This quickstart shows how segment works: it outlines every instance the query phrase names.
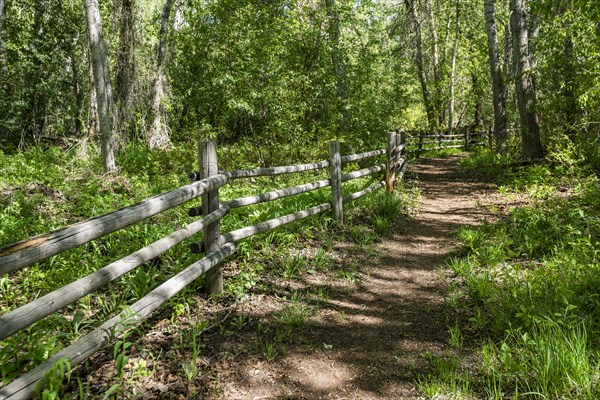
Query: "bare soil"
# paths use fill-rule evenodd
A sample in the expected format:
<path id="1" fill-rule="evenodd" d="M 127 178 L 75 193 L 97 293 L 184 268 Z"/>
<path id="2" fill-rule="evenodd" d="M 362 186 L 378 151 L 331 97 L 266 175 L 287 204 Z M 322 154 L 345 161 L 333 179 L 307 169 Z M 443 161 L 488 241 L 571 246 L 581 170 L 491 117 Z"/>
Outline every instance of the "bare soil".
<path id="1" fill-rule="evenodd" d="M 191 352 L 190 335 L 172 326 L 164 315 L 150 322 L 149 332 L 137 339 L 126 373 L 129 384 L 122 386 L 119 397 L 175 399 L 415 399 L 420 397 L 415 384 L 430 370 L 425 353 L 441 356 L 449 349 L 450 312 L 445 304 L 447 289 L 441 275 L 446 268 L 446 260 L 461 250 L 454 235 L 459 227 L 478 223 L 493 214 L 486 208 L 492 188 L 489 184 L 474 181 L 458 167 L 459 155 L 442 159 L 425 159 L 412 166 L 411 179 L 419 179 L 422 194 L 418 213 L 413 218 L 400 220 L 388 235 L 370 249 L 359 251 L 353 246 L 339 246 L 336 252 L 341 264 L 347 256 L 357 265 L 357 282 L 350 284 L 347 278 L 325 278 L 319 273 L 307 274 L 297 281 L 279 280 L 274 295 L 253 291 L 238 301 L 198 300 L 197 309 L 211 325 L 200 333 L 202 349 L 196 361 L 198 373 L 187 379 L 181 369 Z M 97 394 L 114 382 L 113 363 L 106 354 L 93 364 L 104 364 L 87 378 L 92 384 L 91 391 Z M 308 317 L 297 325 L 283 322 L 282 311 L 291 306 L 290 297 L 297 290 L 310 305 L 305 308 Z M 139 360 L 144 360 L 145 371 L 139 367 Z M 79 375 L 86 376 L 85 368 Z"/>

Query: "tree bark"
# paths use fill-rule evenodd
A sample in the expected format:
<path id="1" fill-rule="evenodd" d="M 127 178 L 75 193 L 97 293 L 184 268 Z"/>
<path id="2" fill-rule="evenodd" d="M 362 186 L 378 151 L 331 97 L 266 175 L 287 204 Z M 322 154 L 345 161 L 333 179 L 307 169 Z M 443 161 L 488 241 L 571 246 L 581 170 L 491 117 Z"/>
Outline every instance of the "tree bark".
<path id="1" fill-rule="evenodd" d="M 336 7 L 335 0 L 326 0 L 325 3 L 328 16 L 328 32 L 332 49 L 332 60 L 334 72 L 337 78 L 338 96 L 343 102 L 347 97 L 346 70 L 346 64 L 342 53 L 341 42 L 341 34 L 339 22 L 339 16 Z"/>
<path id="2" fill-rule="evenodd" d="M 155 148 L 164 149 L 170 147 L 171 143 L 169 131 L 165 121 L 164 112 L 162 105 L 166 81 L 166 77 L 164 72 L 165 56 L 167 48 L 167 43 L 169 23 L 170 17 L 175 0 L 166 0 L 161 17 L 161 22 L 159 34 L 159 43 L 157 51 L 155 70 L 155 78 L 152 88 L 152 102 L 151 109 L 153 117 L 153 121 L 148 133 L 147 142 L 149 148 Z"/>
<path id="3" fill-rule="evenodd" d="M 74 121 L 74 133 L 75 137 L 80 138 L 82 135 L 82 121 L 81 121 L 84 97 L 79 70 L 79 61 L 77 58 L 77 46 L 80 34 L 77 30 L 73 39 L 73 45 L 69 56 L 72 73 L 72 89 L 75 100 Z"/>
<path id="4" fill-rule="evenodd" d="M 444 103 L 443 88 L 441 74 L 441 65 L 439 45 L 439 36 L 437 27 L 437 23 L 434 6 L 432 0 L 426 0 L 426 9 L 429 25 L 431 31 L 432 51 L 433 88 L 432 105 L 434 111 L 437 115 L 437 126 L 442 125 L 445 120 L 446 105 Z"/>
<path id="5" fill-rule="evenodd" d="M 131 98 L 135 73 L 135 41 L 134 28 L 135 22 L 134 18 L 135 0 L 121 0 L 120 31 L 119 47 L 117 55 L 116 74 L 115 84 L 116 88 L 115 92 L 117 101 L 117 114 L 122 138 L 128 130 L 131 119 Z"/>
<path id="6" fill-rule="evenodd" d="M 562 65 L 562 72 L 564 80 L 564 85 L 562 93 L 565 102 L 564 111 L 566 122 L 566 134 L 573 141 L 576 136 L 576 126 L 579 112 L 574 88 L 576 83 L 575 61 L 574 54 L 574 46 L 571 32 L 572 26 L 572 22 L 571 17 L 568 17 L 564 24 L 565 36 L 563 51 L 563 55 L 564 59 Z M 572 8 L 572 0 L 568 0 L 561 12 L 564 13 Z"/>
<path id="7" fill-rule="evenodd" d="M 432 100 L 428 82 L 424 67 L 424 62 L 422 38 L 421 25 L 420 19 L 416 4 L 417 0 L 406 0 L 405 4 L 413 25 L 414 27 L 416 46 L 416 52 L 415 59 L 417 66 L 424 103 L 430 130 L 432 133 L 436 133 L 438 125 L 434 107 Z"/>
<path id="8" fill-rule="evenodd" d="M 484 0 L 486 29 L 487 33 L 489 62 L 491 74 L 492 89 L 494 113 L 494 128 L 497 142 L 496 145 L 499 153 L 505 153 L 507 144 L 508 135 L 507 126 L 508 124 L 506 110 L 506 93 L 501 70 L 495 18 L 494 0 Z"/>
<path id="9" fill-rule="evenodd" d="M 0 0 L 0 75 L 7 77 L 8 75 L 8 70 L 6 48 L 6 35 L 5 22 L 6 18 L 5 7 L 5 0 Z M 2 79 L 0 85 L 0 89 L 5 89 L 7 85 L 7 79 Z"/>
<path id="10" fill-rule="evenodd" d="M 439 41 L 434 9 L 433 7 L 432 0 L 427 0 L 427 9 L 432 38 L 433 69 L 434 79 L 437 85 L 440 81 L 439 70 L 440 60 L 439 45 Z"/>
<path id="11" fill-rule="evenodd" d="M 43 60 L 41 56 L 44 52 L 43 48 L 45 31 L 44 20 L 47 13 L 47 5 L 45 0 L 36 0 L 34 4 L 34 12 L 32 36 L 29 42 L 29 63 L 31 64 L 27 71 L 26 76 L 27 85 L 24 95 L 28 105 L 24 111 L 23 121 L 26 121 L 25 128 L 22 132 L 19 147 L 22 149 L 32 142 L 35 144 L 39 143 L 45 127 L 46 117 L 46 109 L 48 101 L 48 95 L 44 87 L 46 79 L 47 72 L 43 67 Z"/>
<path id="12" fill-rule="evenodd" d="M 84 0 L 84 5 L 86 13 L 90 46 L 91 61 L 94 79 L 100 132 L 101 138 L 101 149 L 105 172 L 111 172 L 116 170 L 114 155 L 115 139 L 114 141 L 112 116 L 113 108 L 113 96 L 110 75 L 107 51 L 103 36 L 99 9 L 98 4 L 98 0 Z"/>
<path id="13" fill-rule="evenodd" d="M 460 1 L 458 0 L 456 2 L 456 15 L 455 38 L 452 49 L 451 64 L 450 90 L 450 94 L 448 116 L 448 128 L 451 135 L 454 128 L 455 100 L 456 72 L 456 63 L 460 34 Z"/>
<path id="14" fill-rule="evenodd" d="M 526 19 L 526 14 L 524 0 L 509 0 L 511 13 L 510 20 L 512 33 L 513 55 L 516 62 L 516 82 L 517 98 L 520 116 L 522 143 L 522 151 L 524 156 L 530 159 L 540 158 L 544 156 L 544 150 L 541 143 L 538 117 L 536 111 L 536 98 L 535 87 L 531 65 L 532 58 L 529 49 L 529 34 Z"/>

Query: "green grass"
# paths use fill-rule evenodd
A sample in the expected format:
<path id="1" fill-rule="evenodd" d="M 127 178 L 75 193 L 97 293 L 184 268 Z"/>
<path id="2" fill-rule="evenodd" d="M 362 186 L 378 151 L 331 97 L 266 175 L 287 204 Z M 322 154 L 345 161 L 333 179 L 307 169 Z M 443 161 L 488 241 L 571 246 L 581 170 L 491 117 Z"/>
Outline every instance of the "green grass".
<path id="1" fill-rule="evenodd" d="M 479 364 L 471 386 L 476 397 L 491 398 L 594 399 L 600 396 L 600 233 L 600 182 L 588 167 L 568 162 L 506 169 L 509 158 L 496 156 L 484 151 L 462 161 L 464 168 L 486 174 L 501 184 L 501 192 L 510 200 L 514 195 L 526 196 L 528 204 L 513 207 L 500 221 L 462 229 L 457 233 L 464 247 L 464 256 L 452 260 L 449 264 L 455 275 L 450 296 L 457 298 L 451 303 L 469 318 L 467 324 L 450 326 L 451 339 L 456 348 L 459 332 L 479 351 Z M 468 378 L 457 369 L 456 381 L 464 381 Z M 429 381 L 444 380 L 444 373 L 433 376 Z M 464 392 L 460 387 L 455 393 Z"/>

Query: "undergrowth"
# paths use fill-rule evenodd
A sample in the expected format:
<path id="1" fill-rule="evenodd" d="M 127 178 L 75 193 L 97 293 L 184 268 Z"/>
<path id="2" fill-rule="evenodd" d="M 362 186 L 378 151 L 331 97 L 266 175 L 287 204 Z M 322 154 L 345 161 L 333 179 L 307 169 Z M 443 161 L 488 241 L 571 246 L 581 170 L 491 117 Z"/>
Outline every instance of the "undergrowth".
<path id="1" fill-rule="evenodd" d="M 0 154 L 0 247 L 34 235 L 48 232 L 78 221 L 100 215 L 189 183 L 186 173 L 197 165 L 195 145 L 183 144 L 168 152 L 152 151 L 133 141 L 118 152 L 120 171 L 116 174 L 102 175 L 96 148 L 83 144 L 67 151 L 57 148 L 33 148 L 28 151 L 10 155 Z M 225 296 L 236 300 L 252 292 L 275 293 L 281 288 L 271 286 L 269 276 L 292 281 L 306 275 L 327 273 L 352 285 L 359 281 L 358 265 L 333 259 L 332 250 L 338 241 L 347 241 L 361 248 L 369 246 L 390 229 L 393 220 L 413 209 L 418 191 L 412 187 L 394 194 L 373 194 L 345 206 L 345 228 L 339 230 L 330 215 L 315 216 L 239 243 L 237 253 L 225 266 Z M 47 359 L 112 316 L 128 310 L 127 306 L 201 257 L 190 253 L 187 247 L 191 241 L 201 239 L 201 234 L 188 240 L 91 295 L 0 342 L 0 387 Z M 196 200 L 17 272 L 0 277 L 0 315 L 88 274 L 167 235 L 193 220 L 187 214 L 187 208 L 200 205 L 200 200 Z M 226 232 L 330 201 L 329 188 L 264 204 L 234 210 L 222 220 L 221 232 Z M 268 335 L 259 337 L 259 349 L 268 361 L 283 353 L 283 344 L 313 314 L 314 306 L 327 297 L 325 292 L 300 298 L 294 295 L 290 304 L 274 316 L 276 322 L 285 327 L 277 330 L 276 342 L 265 342 Z M 327 178 L 327 171 L 235 181 L 219 190 L 221 201 Z M 149 373 L 143 364 L 127 366 L 129 342 L 122 338 L 114 349 L 116 366 L 115 379 L 107 394 L 108 398 L 123 390 L 123 376 L 128 375 Z M 190 313 L 195 297 L 204 284 L 201 278 L 168 303 L 172 322 Z M 223 170 L 258 166 L 236 147 L 221 146 L 219 152 Z M 196 380 L 197 372 L 194 362 L 201 349 L 194 343 L 192 352 L 181 357 L 192 358 L 184 363 L 186 380 Z M 355 192 L 376 181 L 373 177 L 344 183 L 344 194 Z M 61 391 L 62 381 L 52 380 L 49 390 L 39 395 L 50 399 Z M 78 381 L 80 397 L 90 390 L 89 383 Z M 361 163 L 347 166 L 346 171 L 366 167 Z M 249 322 L 240 318 L 236 324 L 243 326 Z"/>
<path id="2" fill-rule="evenodd" d="M 594 399 L 600 397 L 600 187 L 593 165 L 580 162 L 575 148 L 571 153 L 559 162 L 561 155 L 551 154 L 550 159 L 555 162 L 522 167 L 513 165 L 510 158 L 483 151 L 461 162 L 467 170 L 478 171 L 497 181 L 507 203 L 519 197 L 519 205 L 513 206 L 495 222 L 487 222 L 477 227 L 464 227 L 457 233 L 464 246 L 464 256 L 452 260 L 449 265 L 455 275 L 448 303 L 458 315 L 467 315 L 461 328 L 470 343 L 469 351 L 477 356 L 478 364 L 474 374 L 467 374 L 457 366 L 452 382 L 461 382 L 459 389 L 443 384 L 447 380 L 442 372 L 434 373 L 422 384 L 422 391 L 429 397 L 444 395 L 453 398 L 489 398 Z"/>

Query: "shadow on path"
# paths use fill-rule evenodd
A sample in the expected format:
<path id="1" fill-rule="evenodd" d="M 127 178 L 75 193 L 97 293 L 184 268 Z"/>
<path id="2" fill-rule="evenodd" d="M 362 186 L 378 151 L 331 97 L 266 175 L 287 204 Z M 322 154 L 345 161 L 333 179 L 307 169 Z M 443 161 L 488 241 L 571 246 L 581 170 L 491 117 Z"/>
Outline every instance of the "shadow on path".
<path id="1" fill-rule="evenodd" d="M 399 223 L 392 234 L 376 245 L 379 256 L 355 254 L 363 266 L 365 276 L 358 285 L 345 290 L 329 288 L 329 300 L 302 329 L 309 332 L 312 345 L 300 344 L 289 347 L 287 354 L 271 364 L 236 356 L 238 363 L 226 377 L 221 377 L 221 392 L 213 398 L 245 399 L 415 399 L 419 397 L 415 385 L 420 376 L 427 373 L 427 363 L 422 355 L 429 353 L 440 356 L 447 349 L 448 341 L 445 301 L 446 289 L 439 276 L 445 260 L 458 250 L 458 244 L 454 238 L 456 230 L 463 225 L 479 223 L 487 213 L 476 206 L 490 189 L 489 185 L 468 181 L 457 165 L 460 157 L 421 160 L 411 168 L 420 181 L 422 195 L 419 213 L 415 219 Z"/>

